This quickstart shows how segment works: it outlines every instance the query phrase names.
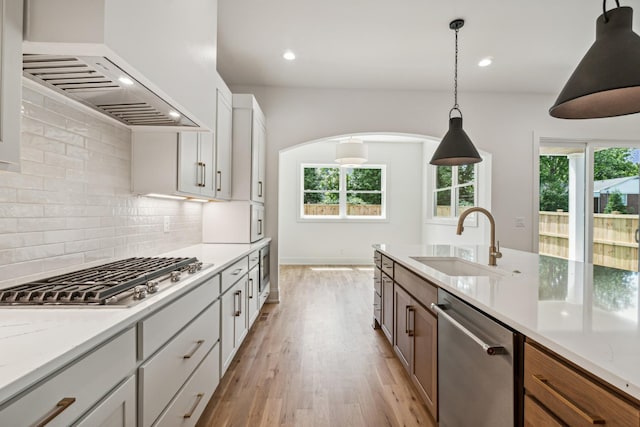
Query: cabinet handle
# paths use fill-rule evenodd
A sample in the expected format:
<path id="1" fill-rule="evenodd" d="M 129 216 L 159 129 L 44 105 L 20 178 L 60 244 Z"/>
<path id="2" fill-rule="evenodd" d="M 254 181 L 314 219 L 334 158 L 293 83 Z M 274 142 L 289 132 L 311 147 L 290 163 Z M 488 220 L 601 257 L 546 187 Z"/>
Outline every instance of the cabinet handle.
<path id="1" fill-rule="evenodd" d="M 203 169 L 202 178 L 202 187 L 206 187 L 206 163 L 203 162 L 202 165 Z"/>
<path id="2" fill-rule="evenodd" d="M 241 268 L 237 268 L 239 269 L 234 270 L 231 274 L 235 276 L 236 276 L 241 272 L 244 270 Z"/>
<path id="3" fill-rule="evenodd" d="M 260 219 L 258 219 L 258 235 L 262 235 L 262 220 Z"/>
<path id="4" fill-rule="evenodd" d="M 591 415 L 589 414 L 554 388 L 544 376 L 536 374 L 532 375 L 533 380 L 538 384 L 556 399 L 576 413 L 590 424 L 605 424 L 605 420 L 597 415 Z"/>
<path id="5" fill-rule="evenodd" d="M 217 184 L 216 191 L 221 191 L 222 174 L 221 171 L 217 171 Z"/>
<path id="6" fill-rule="evenodd" d="M 241 296 L 242 292 L 241 290 L 234 292 L 234 304 L 235 306 L 235 301 L 237 296 L 238 303 L 237 308 L 234 315 L 235 317 L 239 317 L 241 314 L 242 313 L 241 308 Z"/>
<path id="7" fill-rule="evenodd" d="M 258 197 L 262 197 L 263 190 L 263 186 L 262 181 L 258 181 Z"/>
<path id="8" fill-rule="evenodd" d="M 58 402 L 55 407 L 49 414 L 45 416 L 43 420 L 33 426 L 39 427 L 43 427 L 48 424 L 75 402 L 77 398 L 71 397 L 65 397 Z"/>
<path id="9" fill-rule="evenodd" d="M 198 393 L 196 397 L 196 400 L 193 406 L 190 411 L 186 414 L 184 414 L 183 418 L 187 419 L 191 417 L 202 400 L 204 396 L 204 393 Z"/>
<path id="10" fill-rule="evenodd" d="M 205 341 L 206 340 L 200 340 L 196 341 L 196 345 L 192 351 L 189 354 L 183 355 L 183 359 L 190 359 L 197 351 Z"/>
<path id="11" fill-rule="evenodd" d="M 249 278 L 249 288 L 251 292 L 249 295 L 249 299 L 253 299 L 254 295 L 253 294 L 253 278 Z"/>
<path id="12" fill-rule="evenodd" d="M 409 316 L 409 312 L 410 306 L 405 306 L 405 332 L 408 336 L 409 332 L 409 322 L 408 320 Z"/>
<path id="13" fill-rule="evenodd" d="M 414 337 L 414 328 L 411 322 L 413 318 L 415 323 L 415 311 L 413 307 L 409 305 L 408 314 L 409 312 L 408 321 L 408 336 L 412 337 L 413 335 Z M 414 315 L 413 316 L 410 314 L 414 313 Z"/>

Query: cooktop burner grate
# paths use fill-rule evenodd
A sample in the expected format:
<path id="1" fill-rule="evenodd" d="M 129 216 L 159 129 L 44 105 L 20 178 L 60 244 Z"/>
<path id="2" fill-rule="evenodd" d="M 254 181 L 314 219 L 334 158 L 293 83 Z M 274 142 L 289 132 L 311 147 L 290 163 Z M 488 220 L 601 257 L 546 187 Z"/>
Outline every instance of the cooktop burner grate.
<path id="1" fill-rule="evenodd" d="M 162 276 L 170 276 L 172 281 L 176 281 L 177 273 L 187 270 L 193 272 L 203 265 L 195 258 L 145 258 L 135 257 L 35 281 L 0 290 L 0 305 L 76 304 L 84 305 L 108 303 L 110 298 L 134 288 L 139 285 L 146 284 Z"/>

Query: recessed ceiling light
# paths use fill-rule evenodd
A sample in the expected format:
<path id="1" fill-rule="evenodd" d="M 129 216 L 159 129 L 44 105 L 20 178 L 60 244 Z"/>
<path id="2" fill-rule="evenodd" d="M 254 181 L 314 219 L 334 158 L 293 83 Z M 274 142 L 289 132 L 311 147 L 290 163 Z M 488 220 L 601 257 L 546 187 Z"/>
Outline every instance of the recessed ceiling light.
<path id="1" fill-rule="evenodd" d="M 492 59 L 491 57 L 487 57 L 482 59 L 481 59 L 478 64 L 478 66 L 482 67 L 486 67 L 492 64 Z"/>
<path id="2" fill-rule="evenodd" d="M 178 118 L 180 117 L 180 113 L 179 113 L 175 111 L 170 111 L 169 114 L 171 117 Z"/>
<path id="3" fill-rule="evenodd" d="M 296 58 L 296 55 L 290 50 L 284 51 L 283 58 L 287 60 L 292 61 Z"/>
<path id="4" fill-rule="evenodd" d="M 128 77 L 124 76 L 121 76 L 118 80 L 122 83 L 126 85 L 133 85 L 134 83 L 134 81 Z"/>

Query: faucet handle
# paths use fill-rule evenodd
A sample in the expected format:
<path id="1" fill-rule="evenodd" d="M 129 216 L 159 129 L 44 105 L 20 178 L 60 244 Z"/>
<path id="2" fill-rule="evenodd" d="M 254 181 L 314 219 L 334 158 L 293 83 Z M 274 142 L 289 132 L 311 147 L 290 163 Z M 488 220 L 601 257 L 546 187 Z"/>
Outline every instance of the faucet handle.
<path id="1" fill-rule="evenodd" d="M 496 250 L 494 254 L 494 255 L 496 258 L 500 258 L 502 257 L 502 253 L 500 251 L 500 244 L 498 239 L 497 244 Z"/>

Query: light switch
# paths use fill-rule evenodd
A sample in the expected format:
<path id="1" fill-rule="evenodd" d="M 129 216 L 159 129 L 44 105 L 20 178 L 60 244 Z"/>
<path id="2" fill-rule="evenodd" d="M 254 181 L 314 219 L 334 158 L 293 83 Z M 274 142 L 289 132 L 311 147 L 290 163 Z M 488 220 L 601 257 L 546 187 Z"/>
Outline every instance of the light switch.
<path id="1" fill-rule="evenodd" d="M 515 217 L 515 227 L 518 228 L 525 228 L 525 218 L 523 217 Z"/>
<path id="2" fill-rule="evenodd" d="M 164 216 L 164 233 L 169 233 L 170 229 L 170 216 Z"/>

